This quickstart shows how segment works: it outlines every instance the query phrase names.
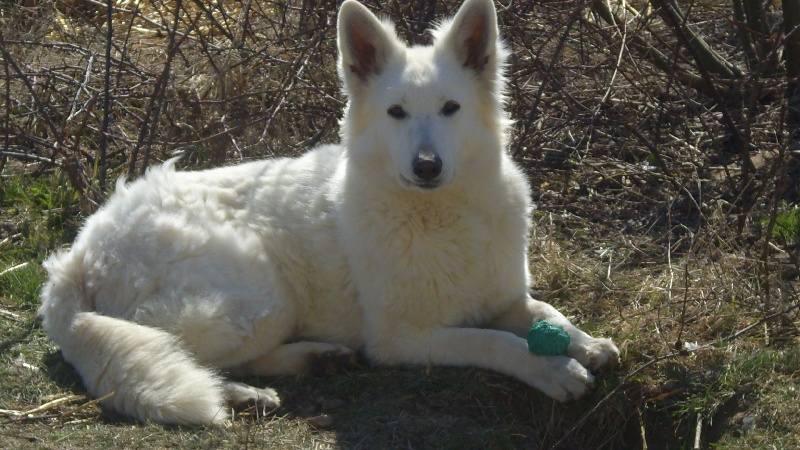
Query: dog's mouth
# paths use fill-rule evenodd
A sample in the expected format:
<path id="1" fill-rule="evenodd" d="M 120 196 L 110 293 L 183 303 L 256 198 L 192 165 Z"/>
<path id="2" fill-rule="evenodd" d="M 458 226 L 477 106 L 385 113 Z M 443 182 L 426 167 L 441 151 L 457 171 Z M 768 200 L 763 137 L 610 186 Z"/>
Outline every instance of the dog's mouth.
<path id="1" fill-rule="evenodd" d="M 410 189 L 421 191 L 431 191 L 441 186 L 444 183 L 440 180 L 424 181 L 423 180 L 417 181 L 408 180 L 405 176 L 401 175 L 399 176 L 401 183 L 405 188 Z"/>

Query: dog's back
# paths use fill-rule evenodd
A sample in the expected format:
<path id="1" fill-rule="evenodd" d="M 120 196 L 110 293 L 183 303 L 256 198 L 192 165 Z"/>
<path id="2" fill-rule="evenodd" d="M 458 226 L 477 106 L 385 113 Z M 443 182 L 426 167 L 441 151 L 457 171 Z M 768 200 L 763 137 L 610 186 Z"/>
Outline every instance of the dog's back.
<path id="1" fill-rule="evenodd" d="M 120 183 L 107 204 L 89 219 L 69 251 L 57 252 L 44 263 L 50 277 L 41 294 L 43 325 L 51 339 L 60 345 L 64 358 L 76 367 L 90 392 L 95 398 L 112 394 L 103 404 L 133 417 L 180 424 L 217 423 L 228 418 L 226 384 L 213 368 L 232 369 L 262 354 L 258 340 L 285 341 L 291 333 L 320 334 L 319 328 L 348 344 L 358 337 L 358 326 L 344 321 L 349 308 L 330 305 L 332 294 L 320 299 L 319 293 L 333 291 L 323 287 L 333 276 L 318 276 L 330 272 L 343 279 L 344 257 L 335 258 L 335 222 L 328 204 L 328 186 L 341 158 L 341 146 L 326 146 L 297 159 L 280 159 L 196 172 L 175 172 L 172 162 L 152 169 L 141 179 L 129 184 Z M 329 320 L 296 322 L 295 310 L 314 307 Z M 278 326 L 259 328 L 258 319 L 268 314 Z M 277 398 L 264 393 L 264 405 L 277 405 Z M 328 259 L 315 258 L 316 252 L 328 255 Z"/>

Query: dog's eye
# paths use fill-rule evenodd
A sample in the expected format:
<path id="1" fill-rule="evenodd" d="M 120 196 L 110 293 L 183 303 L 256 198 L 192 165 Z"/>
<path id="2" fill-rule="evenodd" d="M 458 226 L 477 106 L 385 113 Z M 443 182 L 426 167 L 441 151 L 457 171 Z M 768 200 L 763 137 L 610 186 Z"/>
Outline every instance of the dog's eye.
<path id="1" fill-rule="evenodd" d="M 460 108 L 460 104 L 456 101 L 450 100 L 445 103 L 441 110 L 441 113 L 445 116 L 450 116 L 456 113 Z"/>
<path id="2" fill-rule="evenodd" d="M 400 105 L 392 105 L 387 111 L 387 112 L 392 118 L 400 120 L 406 118 L 408 115 Z"/>

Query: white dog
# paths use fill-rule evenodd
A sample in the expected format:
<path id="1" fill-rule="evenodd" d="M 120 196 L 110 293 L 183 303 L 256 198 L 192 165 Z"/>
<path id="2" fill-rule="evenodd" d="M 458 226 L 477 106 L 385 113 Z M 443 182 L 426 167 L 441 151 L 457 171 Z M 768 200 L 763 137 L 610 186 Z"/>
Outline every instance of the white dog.
<path id="1" fill-rule="evenodd" d="M 349 100 L 342 124 L 342 145 L 318 147 L 300 158 L 263 161 L 205 171 L 177 172 L 169 162 L 130 184 L 119 183 L 108 204 L 90 218 L 70 250 L 56 254 L 45 263 L 50 276 L 42 294 L 44 327 L 79 373 L 92 396 L 112 394 L 103 404 L 137 419 L 179 424 L 215 424 L 230 418 L 229 405 L 253 402 L 268 408 L 280 404 L 276 392 L 226 380 L 219 374 L 266 375 L 303 373 L 318 355 L 349 355 L 361 349 L 375 364 L 477 366 L 510 375 L 561 401 L 583 395 L 594 380 L 590 372 L 617 360 L 619 351 L 610 340 L 589 337 L 549 305 L 530 298 L 527 254 L 531 203 L 527 180 L 505 152 L 509 120 L 503 111 L 503 66 L 507 51 L 498 38 L 496 12 L 491 0 L 466 0 L 456 15 L 435 31 L 433 46 L 408 47 L 398 40 L 391 24 L 380 21 L 359 2 L 346 0 L 338 16 L 339 71 Z M 572 337 L 566 356 L 538 356 L 530 353 L 523 335 L 540 317 L 564 327 Z"/>

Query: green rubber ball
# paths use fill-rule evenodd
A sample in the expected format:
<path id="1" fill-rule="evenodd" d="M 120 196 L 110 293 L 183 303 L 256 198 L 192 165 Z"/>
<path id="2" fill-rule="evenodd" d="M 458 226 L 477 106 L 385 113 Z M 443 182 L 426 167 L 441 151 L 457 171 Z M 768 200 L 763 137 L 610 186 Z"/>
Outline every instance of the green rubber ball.
<path id="1" fill-rule="evenodd" d="M 531 353 L 538 355 L 565 355 L 570 343 L 571 338 L 564 328 L 558 325 L 552 324 L 543 319 L 533 324 L 527 335 L 528 348 Z"/>

